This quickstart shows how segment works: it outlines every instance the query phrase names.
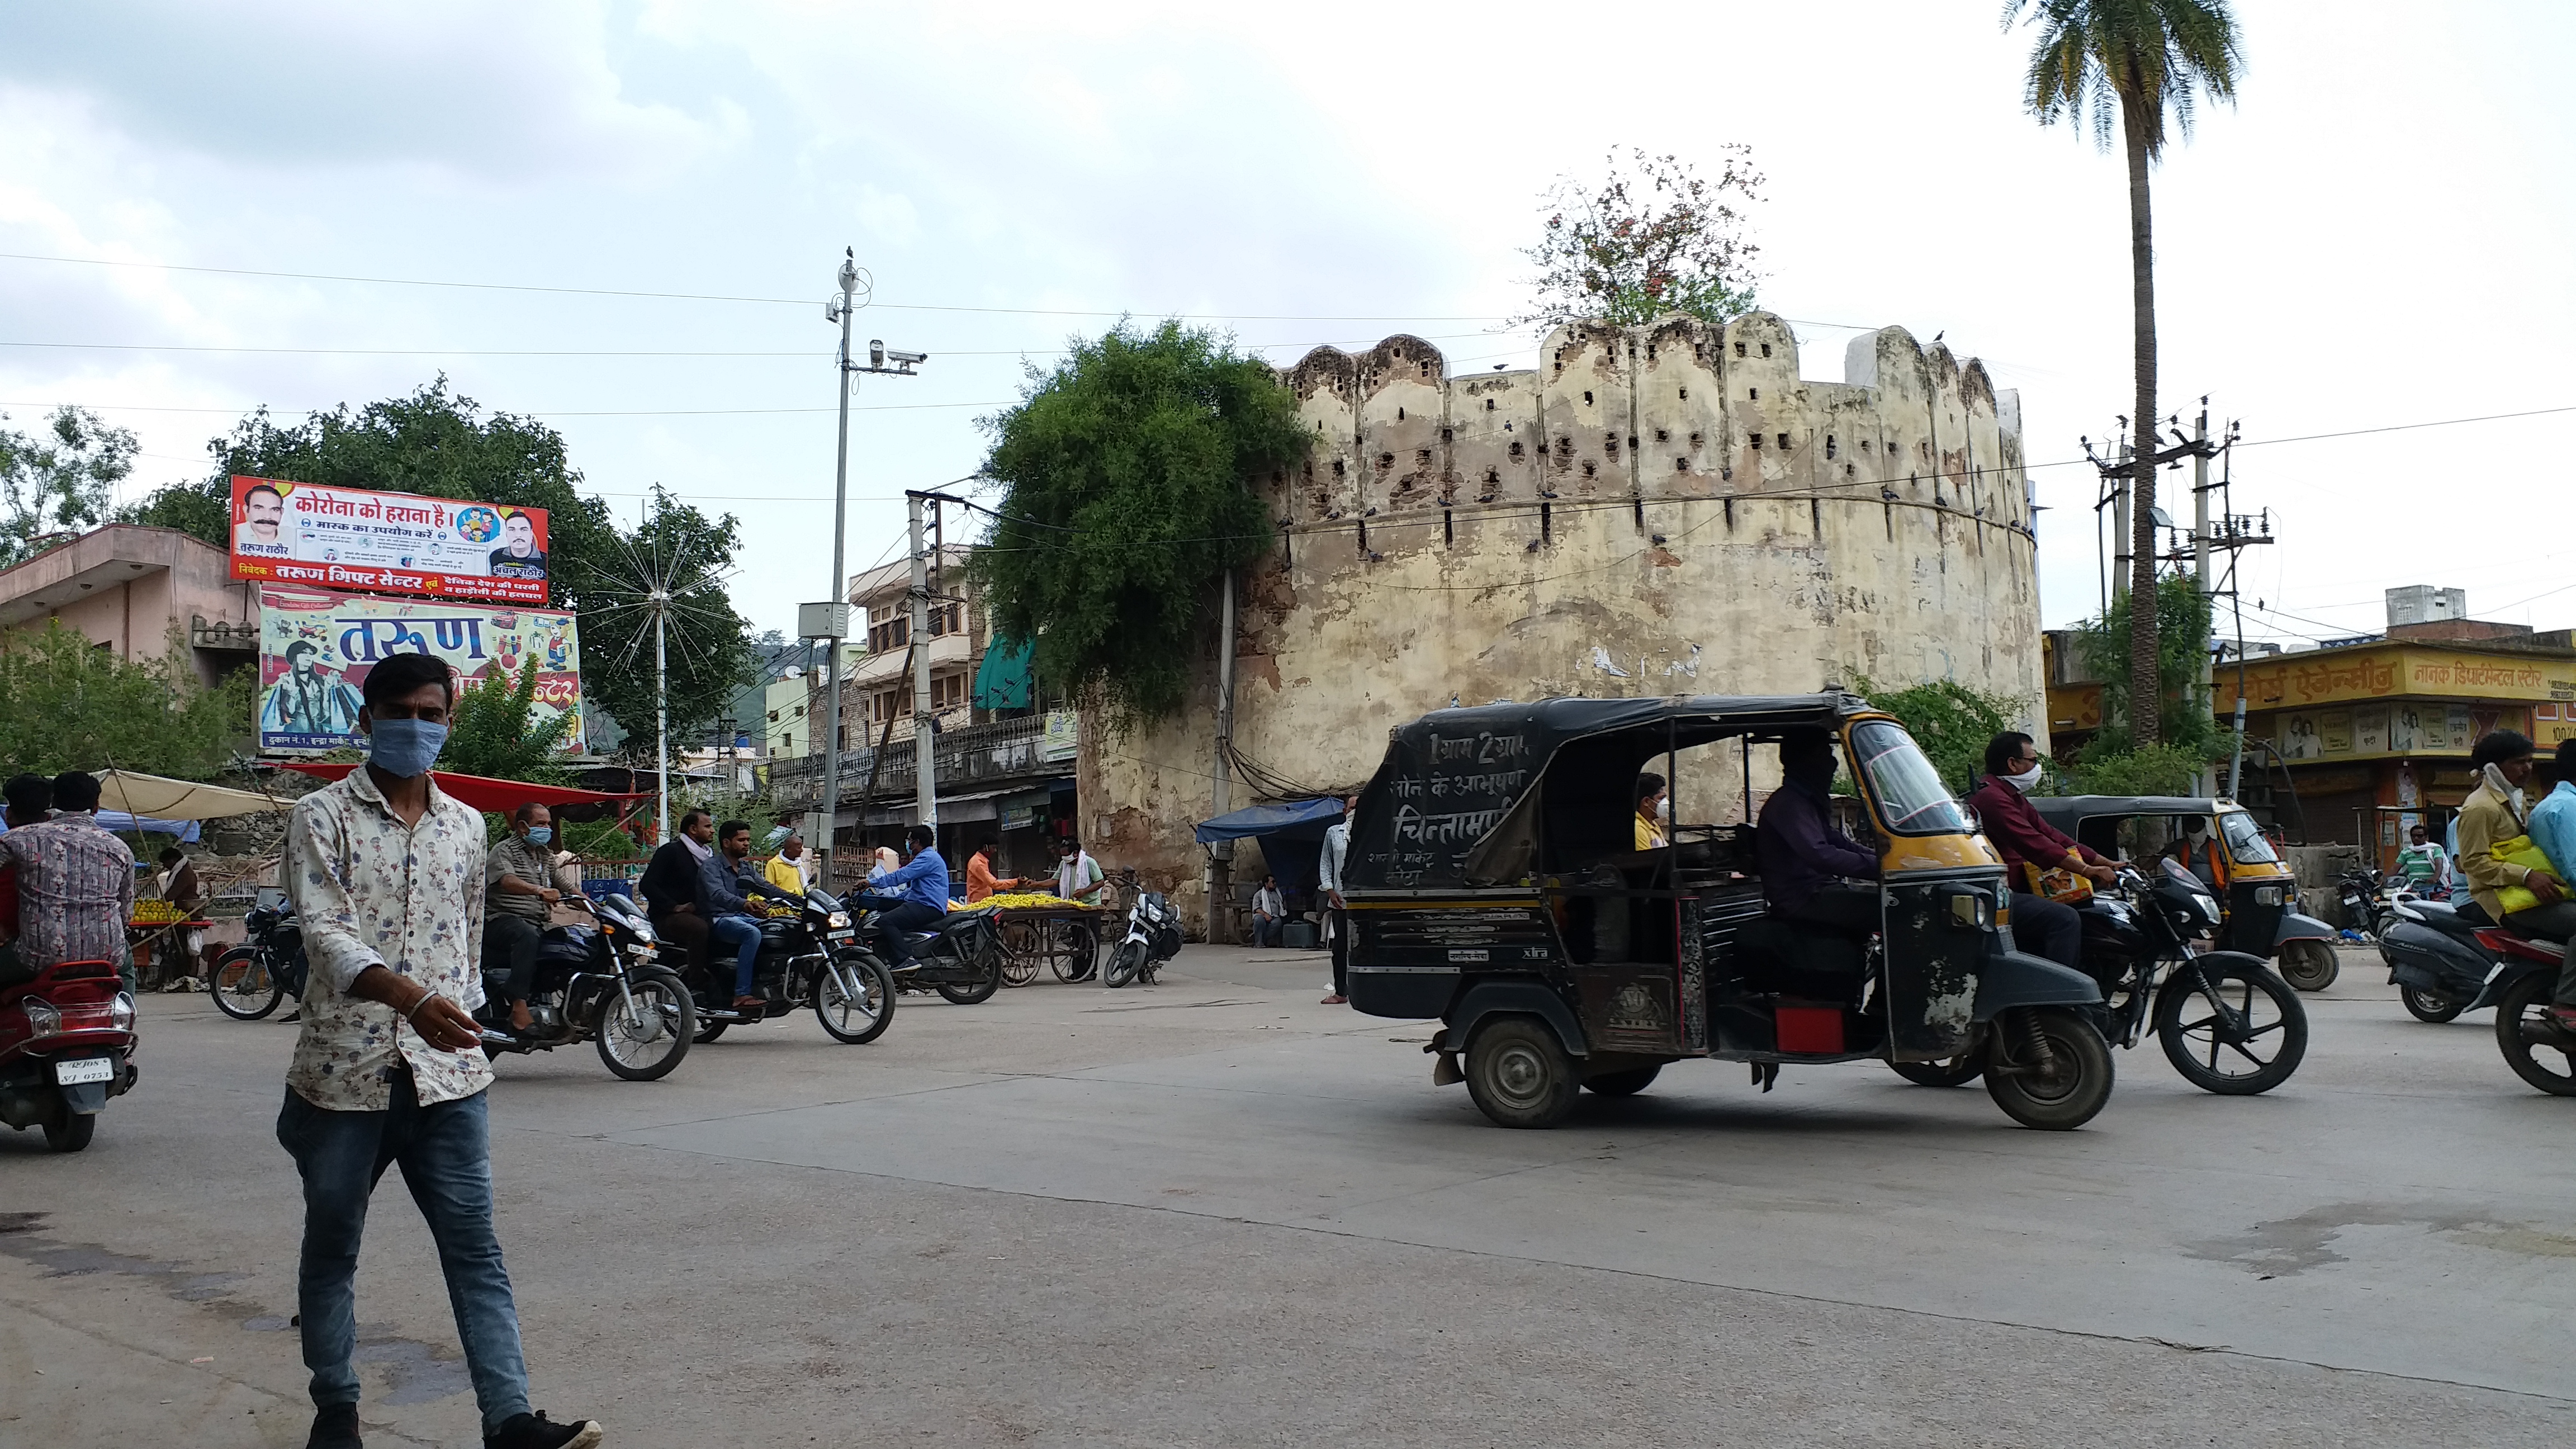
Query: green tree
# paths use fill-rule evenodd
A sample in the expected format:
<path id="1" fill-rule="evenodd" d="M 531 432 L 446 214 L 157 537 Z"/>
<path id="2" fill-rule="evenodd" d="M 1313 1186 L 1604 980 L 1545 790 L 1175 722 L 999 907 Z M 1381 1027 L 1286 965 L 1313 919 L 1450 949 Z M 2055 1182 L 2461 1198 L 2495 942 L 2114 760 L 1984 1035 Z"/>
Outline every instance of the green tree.
<path id="1" fill-rule="evenodd" d="M 1624 165 L 1615 151 L 1607 158 L 1608 178 L 1594 188 L 1564 176 L 1547 192 L 1542 241 L 1524 253 L 1541 267 L 1534 310 L 1512 322 L 1550 324 L 1597 317 L 1616 325 L 1639 325 L 1676 312 L 1719 323 L 1754 306 L 1756 244 L 1746 239 L 1746 206 L 1759 202 L 1764 178 L 1751 167 L 1749 147 L 1725 144 L 1718 176 L 1710 181 L 1673 155 L 1655 156 L 1636 148 Z"/>
<path id="2" fill-rule="evenodd" d="M 2026 16 L 2037 31 L 2024 85 L 2024 105 L 2042 123 L 2089 124 L 2097 144 L 2107 151 L 2116 132 L 2127 158 L 2132 265 L 2136 459 L 2134 481 L 2131 596 L 2142 601 L 2131 613 L 2127 674 L 2134 693 L 2153 694 L 2158 676 L 2158 599 L 2155 593 L 2155 462 L 2160 436 L 2149 170 L 2164 151 L 2168 115 L 2187 140 L 2201 95 L 2232 102 L 2242 58 L 2240 35 L 2227 0 L 2006 0 L 2006 28 Z M 2136 723 L 2139 744 L 2157 744 L 2159 720 L 2148 714 Z"/>
<path id="3" fill-rule="evenodd" d="M 1947 784 L 1964 797 L 1982 771 L 1986 746 L 1996 735 L 2016 728 L 2027 703 L 2007 695 L 1979 691 L 1950 680 L 1938 680 L 1900 690 L 1856 676 L 1856 687 L 1872 704 L 1900 720 Z"/>
<path id="4" fill-rule="evenodd" d="M 1100 700 L 1116 728 L 1169 715 L 1185 702 L 1196 628 L 1225 571 L 1252 562 L 1269 547 L 1271 522 L 1250 481 L 1301 460 L 1310 443 L 1292 396 L 1265 361 L 1238 351 L 1231 339 L 1169 320 L 1147 332 L 1125 322 L 1095 341 L 1074 340 L 1070 355 L 1050 373 L 1033 368 L 1020 404 L 983 422 L 994 442 L 984 471 L 1006 487 L 998 520 L 971 564 L 998 634 L 1034 641 L 1033 667 L 1051 688 Z"/>
<path id="5" fill-rule="evenodd" d="M 2122 750 L 2099 750 L 2099 741 L 2089 742 L 2072 767 L 2061 772 L 2066 793 L 2112 795 L 2188 795 L 2196 792 L 2201 771 L 2210 763 L 2205 751 L 2180 747 L 2169 743 Z"/>
<path id="6" fill-rule="evenodd" d="M 2140 729 L 2133 680 L 2127 670 L 2137 589 L 2116 600 L 2101 617 L 2077 624 L 2072 642 L 2087 670 L 2102 680 L 2104 726 L 2087 746 L 2106 755 L 2162 743 L 2205 757 L 2222 736 L 2200 688 L 2201 671 L 2209 656 L 2213 623 L 2212 604 L 2188 574 L 2174 573 L 2157 580 L 2148 596 L 2163 623 L 2159 631 L 2155 689 L 2158 704 L 2149 729 Z"/>
<path id="7" fill-rule="evenodd" d="M 663 560 L 684 568 L 721 570 L 740 543 L 734 517 L 713 519 L 667 499 L 632 531 L 618 528 L 604 499 L 585 494 L 561 434 L 533 418 L 483 411 L 474 400 L 452 393 L 443 375 L 406 396 L 313 414 L 300 423 L 282 426 L 263 409 L 208 445 L 215 465 L 205 480 L 163 488 L 121 515 L 125 520 L 183 529 L 219 548 L 229 547 L 231 475 L 246 474 L 332 487 L 378 489 L 547 510 L 551 608 L 582 614 L 585 692 L 628 731 L 649 740 L 654 708 L 652 670 L 616 667 L 636 654 L 634 610 L 618 608 L 634 594 L 640 558 Z M 693 631 L 687 647 L 671 652 L 673 730 L 696 729 L 712 720 L 751 667 L 743 622 L 718 590 L 692 596 Z"/>
<path id="8" fill-rule="evenodd" d="M 252 670 L 240 669 L 211 690 L 201 684 L 187 663 L 183 637 L 172 635 L 168 656 L 128 661 L 56 621 L 40 632 L 24 631 L 0 635 L 0 772 L 53 774 L 69 769 L 121 768 L 191 780 L 210 780 L 226 768 L 245 744 L 252 711 Z"/>
<path id="9" fill-rule="evenodd" d="M 535 704 L 538 676 L 537 660 L 529 658 L 515 683 L 495 664 L 487 665 L 476 683 L 462 692 L 453 709 L 449 736 L 441 756 L 441 768 L 461 773 L 540 784 L 563 784 L 566 774 L 557 761 L 557 751 L 578 716 L 568 711 L 540 721 Z"/>
<path id="10" fill-rule="evenodd" d="M 130 475 L 138 445 L 131 431 L 109 427 L 89 410 L 66 406 L 58 408 L 34 436 L 0 427 L 0 567 L 12 566 L 50 547 L 58 538 L 91 528 L 109 517 L 114 485 Z"/>

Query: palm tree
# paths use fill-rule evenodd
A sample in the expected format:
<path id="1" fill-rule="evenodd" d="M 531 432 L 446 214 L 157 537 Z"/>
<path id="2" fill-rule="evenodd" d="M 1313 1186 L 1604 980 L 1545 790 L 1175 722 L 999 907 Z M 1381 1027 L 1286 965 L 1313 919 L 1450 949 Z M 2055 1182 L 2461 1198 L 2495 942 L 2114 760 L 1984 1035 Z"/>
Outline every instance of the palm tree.
<path id="1" fill-rule="evenodd" d="M 2137 745 L 2154 745 L 2160 738 L 2154 508 L 2159 426 L 2149 170 L 2165 148 L 2167 112 L 2187 139 L 2200 95 L 2232 102 L 2242 58 L 2239 31 L 2226 0 L 2005 0 L 2005 27 L 2027 15 L 2038 32 L 2025 82 L 2024 104 L 2042 124 L 2089 121 L 2097 144 L 2108 150 L 2116 128 L 2127 158 L 2133 275 L 2136 433 L 2131 552 L 2130 726 Z"/>

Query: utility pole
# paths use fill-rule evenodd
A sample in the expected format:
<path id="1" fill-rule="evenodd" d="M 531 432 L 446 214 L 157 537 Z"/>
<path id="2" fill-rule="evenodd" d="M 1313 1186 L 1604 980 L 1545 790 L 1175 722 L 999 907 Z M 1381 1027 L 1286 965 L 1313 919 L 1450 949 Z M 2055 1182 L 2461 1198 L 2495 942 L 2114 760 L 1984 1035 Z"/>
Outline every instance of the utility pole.
<path id="1" fill-rule="evenodd" d="M 2203 395 L 2195 426 L 2193 555 L 2197 590 L 2205 608 L 2212 604 L 2209 459 L 2207 395 Z M 2203 649 L 2199 673 L 2195 683 L 2197 707 L 2205 715 L 2214 701 L 2214 656 L 2208 648 Z M 2198 773 L 2201 779 L 2208 782 L 2212 772 L 2205 768 Z"/>
<path id="2" fill-rule="evenodd" d="M 849 633 L 850 605 L 846 597 L 845 557 L 850 399 L 858 372 L 913 376 L 912 365 L 928 360 L 926 354 L 887 351 L 880 340 L 871 340 L 870 365 L 859 367 L 851 353 L 852 317 L 872 296 L 872 278 L 855 263 L 854 250 L 847 247 L 837 278 L 840 290 L 824 304 L 824 318 L 839 325 L 841 334 L 836 359 L 838 423 L 830 600 L 817 613 L 812 605 L 800 610 L 800 632 L 811 638 L 827 639 L 828 669 L 823 734 L 825 757 L 818 872 L 828 889 L 833 882 L 842 746 L 841 694 L 846 662 L 843 644 Z M 896 360 L 896 367 L 885 366 L 889 356 Z"/>
<path id="3" fill-rule="evenodd" d="M 1234 678 L 1236 617 L 1235 574 L 1231 567 L 1224 572 L 1218 664 L 1219 685 L 1213 770 L 1211 816 L 1222 816 L 1230 811 L 1230 759 L 1235 700 Z M 1212 846 L 1205 878 L 1210 941 L 1217 941 L 1230 903 L 1233 842 L 1221 841 Z"/>
<path id="4" fill-rule="evenodd" d="M 916 816 L 919 824 L 937 829 L 934 759 L 935 735 L 931 704 L 931 675 L 929 655 L 929 560 L 924 541 L 925 503 L 930 496 L 916 491 L 907 491 L 911 581 L 910 589 L 913 680 L 915 727 Z"/>

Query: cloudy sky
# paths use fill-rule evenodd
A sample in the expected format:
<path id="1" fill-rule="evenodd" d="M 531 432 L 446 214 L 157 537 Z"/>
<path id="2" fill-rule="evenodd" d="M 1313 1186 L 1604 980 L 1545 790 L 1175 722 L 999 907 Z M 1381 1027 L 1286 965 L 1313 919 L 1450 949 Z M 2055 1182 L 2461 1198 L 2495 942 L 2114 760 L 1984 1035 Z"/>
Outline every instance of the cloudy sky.
<path id="1" fill-rule="evenodd" d="M 1765 172 L 1762 302 L 1799 323 L 1807 376 L 1836 380 L 1851 329 L 1897 322 L 1978 356 L 2023 396 L 2031 459 L 2063 464 L 2130 406 L 2123 168 L 2072 131 L 2038 129 L 2016 104 L 2028 37 L 1999 29 L 1995 0 L 1778 5 L 545 5 L 20 5 L 0 8 L 0 344 L 0 406 L 23 428 L 56 402 L 89 404 L 142 436 L 145 458 L 127 493 L 205 472 L 205 442 L 256 405 L 284 413 L 398 394 L 443 371 L 464 394 L 561 428 L 591 486 L 628 510 L 656 483 L 745 521 L 738 603 L 757 625 L 792 628 L 795 602 L 828 596 L 833 332 L 819 310 L 844 245 L 877 283 L 859 334 L 935 355 L 918 379 L 867 381 L 853 412 L 851 571 L 899 547 L 900 492 L 972 473 L 983 452 L 975 418 L 1014 398 L 1026 365 L 1123 314 L 1207 318 L 1278 359 L 1405 329 L 1437 340 L 1461 371 L 1533 360 L 1533 339 L 1500 327 L 1524 302 L 1540 191 L 1630 145 L 1705 161 L 1741 141 Z M 2576 8 L 2548 0 L 2420 6 L 2239 0 L 2249 60 L 2238 108 L 2210 110 L 2156 176 L 2165 406 L 2244 419 L 2237 506 L 2270 510 L 2282 542 L 2247 559 L 2248 634 L 2294 640 L 2376 630 L 2387 585 L 2464 585 L 2475 614 L 2557 627 L 2576 622 L 2576 503 L 2547 440 L 2576 430 L 2569 177 Z M 2053 624 L 2098 606 L 2090 470 L 2040 469 L 2044 605 Z M 683 295 L 687 298 L 390 285 L 330 276 Z"/>

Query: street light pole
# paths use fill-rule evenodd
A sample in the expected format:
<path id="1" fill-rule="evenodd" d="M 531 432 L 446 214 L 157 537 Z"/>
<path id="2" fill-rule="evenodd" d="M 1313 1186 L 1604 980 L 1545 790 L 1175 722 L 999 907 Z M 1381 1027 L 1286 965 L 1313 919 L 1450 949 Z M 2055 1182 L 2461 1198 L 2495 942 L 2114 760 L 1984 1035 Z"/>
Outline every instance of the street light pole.
<path id="1" fill-rule="evenodd" d="M 845 258 L 837 277 L 840 289 L 835 301 L 841 334 L 836 363 L 838 402 L 838 443 L 836 464 L 828 650 L 824 787 L 821 804 L 824 819 L 820 832 L 818 874 L 827 889 L 835 888 L 832 867 L 835 853 L 841 752 L 841 697 L 847 615 L 844 580 L 850 392 L 854 384 L 850 344 L 854 307 L 853 292 L 860 278 L 852 250 L 845 248 Z"/>

